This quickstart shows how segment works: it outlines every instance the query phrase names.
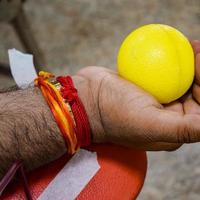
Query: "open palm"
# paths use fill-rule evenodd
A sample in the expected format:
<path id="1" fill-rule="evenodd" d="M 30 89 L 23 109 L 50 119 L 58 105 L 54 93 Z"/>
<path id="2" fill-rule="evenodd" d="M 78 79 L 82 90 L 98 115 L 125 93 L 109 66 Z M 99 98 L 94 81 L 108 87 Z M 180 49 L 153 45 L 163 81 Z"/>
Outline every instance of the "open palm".
<path id="1" fill-rule="evenodd" d="M 147 150 L 173 150 L 178 148 L 184 143 L 196 142 L 200 141 L 200 53 L 200 42 L 192 41 L 191 43 L 195 53 L 195 64 L 196 62 L 195 79 L 193 85 L 186 95 L 178 100 L 166 105 L 162 105 L 152 96 L 137 86 L 119 77 L 117 73 L 102 67 L 91 67 L 85 68 L 78 72 L 78 75 L 83 77 L 88 80 L 90 93 L 92 94 L 93 101 L 98 111 L 103 130 L 103 140 L 105 141 Z"/>

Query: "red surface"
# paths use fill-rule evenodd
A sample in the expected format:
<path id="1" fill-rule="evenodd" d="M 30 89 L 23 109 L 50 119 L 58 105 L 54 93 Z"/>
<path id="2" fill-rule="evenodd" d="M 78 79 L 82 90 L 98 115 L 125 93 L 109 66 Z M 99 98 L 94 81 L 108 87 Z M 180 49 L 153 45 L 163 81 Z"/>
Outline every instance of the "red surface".
<path id="1" fill-rule="evenodd" d="M 93 145 L 87 149 L 97 152 L 98 161 L 101 167 L 97 173 L 90 181 L 82 191 L 77 198 L 77 200 L 124 200 L 135 199 L 139 193 L 143 185 L 146 173 L 147 165 L 146 152 L 138 151 L 108 144 L 105 145 Z M 34 200 L 40 195 L 50 182 L 57 174 L 62 168 L 69 159 L 69 156 L 65 155 L 59 159 L 28 174 L 28 178 L 31 192 Z M 0 199 L 13 200 L 21 200 L 26 199 L 24 194 L 22 185 L 17 181 L 16 181 L 9 185 L 9 186 Z"/>

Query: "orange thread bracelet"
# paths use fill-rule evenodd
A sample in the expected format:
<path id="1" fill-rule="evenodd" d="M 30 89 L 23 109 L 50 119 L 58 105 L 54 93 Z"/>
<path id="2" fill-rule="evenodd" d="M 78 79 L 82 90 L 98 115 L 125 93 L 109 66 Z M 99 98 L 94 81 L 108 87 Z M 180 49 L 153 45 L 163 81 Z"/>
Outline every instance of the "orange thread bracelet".
<path id="1" fill-rule="evenodd" d="M 59 128 L 64 138 L 67 145 L 68 151 L 69 154 L 73 154 L 77 151 L 78 147 L 78 145 L 75 130 L 75 124 L 73 118 L 72 118 L 65 102 L 62 96 L 56 87 L 50 82 L 50 78 L 54 78 L 54 75 L 50 73 L 41 71 L 39 74 L 38 78 L 36 78 L 34 82 L 35 86 L 39 87 L 51 110 L 53 114 Z"/>

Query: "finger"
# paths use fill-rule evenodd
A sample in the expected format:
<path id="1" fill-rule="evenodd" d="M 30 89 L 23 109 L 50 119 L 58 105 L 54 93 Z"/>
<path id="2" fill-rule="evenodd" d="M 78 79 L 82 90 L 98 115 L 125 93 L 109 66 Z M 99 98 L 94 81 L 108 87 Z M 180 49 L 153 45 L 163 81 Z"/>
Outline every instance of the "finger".
<path id="1" fill-rule="evenodd" d="M 196 101 L 199 105 L 200 103 L 200 86 L 196 84 L 194 84 L 192 92 L 193 97 Z"/>
<path id="2" fill-rule="evenodd" d="M 142 145 L 140 144 L 136 147 L 139 148 L 140 150 L 151 151 L 174 151 L 181 147 L 183 145 L 180 143 L 172 143 L 160 142 L 156 142 L 154 143 L 150 143 Z"/>
<path id="3" fill-rule="evenodd" d="M 195 58 L 195 83 L 199 85 L 200 85 L 200 53 L 198 53 Z"/>
<path id="4" fill-rule="evenodd" d="M 153 125 L 153 128 L 155 132 L 155 136 L 154 141 L 160 142 L 177 143 L 186 143 L 199 142 L 200 140 L 200 115 L 194 114 L 183 114 L 172 111 L 166 110 L 157 109 L 154 113 L 155 114 L 154 118 L 155 122 Z"/>
<path id="5" fill-rule="evenodd" d="M 194 41 L 191 41 L 191 44 L 194 51 L 195 57 L 195 82 L 198 84 L 200 84 L 200 41 L 196 40 L 192 40 Z"/>
<path id="6" fill-rule="evenodd" d="M 175 101 L 165 105 L 164 108 L 167 110 L 178 112 L 184 114 L 183 110 L 182 103 L 178 102 L 178 100 Z"/>
<path id="7" fill-rule="evenodd" d="M 192 47 L 194 51 L 195 56 L 197 53 L 200 53 L 200 41 L 196 40 L 192 40 L 191 43 Z"/>
<path id="8" fill-rule="evenodd" d="M 191 44 L 193 48 L 195 56 L 195 82 L 198 84 L 200 84 L 200 41 L 196 40 L 192 40 L 194 41 L 191 41 Z"/>
<path id="9" fill-rule="evenodd" d="M 135 148 L 140 150 L 149 151 L 173 151 L 179 148 L 184 144 L 182 143 L 177 143 L 161 142 L 143 142 L 145 143 L 138 142 L 136 143 L 128 141 L 129 142 L 123 143 L 125 142 L 117 142 L 118 145 L 126 146 L 131 148 Z"/>
<path id="10" fill-rule="evenodd" d="M 196 114 L 200 115 L 200 108 L 199 104 L 194 97 L 193 98 L 187 99 L 184 104 L 184 109 L 185 113 L 190 114 Z"/>

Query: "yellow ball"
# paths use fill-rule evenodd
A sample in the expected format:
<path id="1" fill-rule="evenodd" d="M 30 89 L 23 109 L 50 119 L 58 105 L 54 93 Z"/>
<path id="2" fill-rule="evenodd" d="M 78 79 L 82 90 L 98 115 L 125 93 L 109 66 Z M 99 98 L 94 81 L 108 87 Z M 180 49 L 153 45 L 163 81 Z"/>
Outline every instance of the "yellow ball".
<path id="1" fill-rule="evenodd" d="M 192 83 L 194 76 L 194 54 L 190 43 L 183 34 L 174 28 L 167 25 L 157 24 L 150 24 L 139 28 L 132 32 L 126 37 L 121 46 L 118 55 L 118 70 L 120 75 L 124 78 L 136 84 L 154 96 L 161 103 L 169 103 L 179 98 L 188 90 Z"/>

